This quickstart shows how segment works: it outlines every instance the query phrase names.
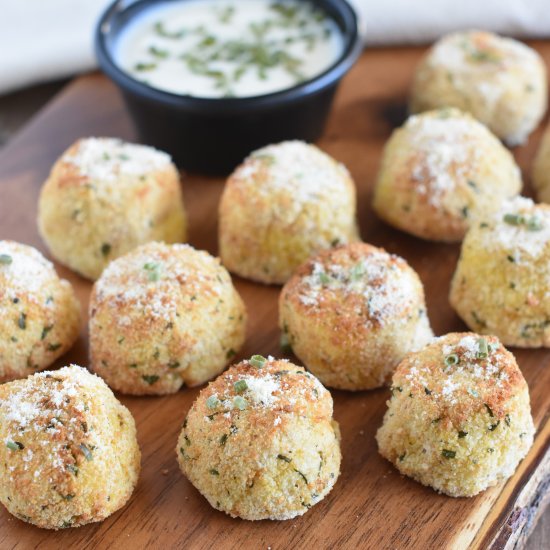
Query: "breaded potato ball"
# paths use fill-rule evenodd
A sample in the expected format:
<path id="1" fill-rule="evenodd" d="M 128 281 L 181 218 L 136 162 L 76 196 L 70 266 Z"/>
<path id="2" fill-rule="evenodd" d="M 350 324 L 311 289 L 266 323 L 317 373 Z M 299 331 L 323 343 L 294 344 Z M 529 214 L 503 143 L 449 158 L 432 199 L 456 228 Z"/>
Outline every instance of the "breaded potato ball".
<path id="1" fill-rule="evenodd" d="M 421 351 L 407 355 L 393 375 L 392 395 L 383 423 L 376 436 L 380 453 L 402 473 L 438 491 L 454 497 L 472 496 L 510 477 L 531 446 L 535 430 L 531 415 L 528 387 L 513 355 L 493 336 L 481 337 L 473 333 L 451 333 L 434 341 Z"/>
<path id="2" fill-rule="evenodd" d="M 494 134 L 511 146 L 523 143 L 543 117 L 547 107 L 547 79 L 544 61 L 537 52 L 523 43 L 488 32 L 474 30 L 453 33 L 443 37 L 428 51 L 416 71 L 413 83 L 409 110 L 417 112 L 444 107 L 455 107 L 469 112 L 482 123 L 489 127 Z"/>
<path id="3" fill-rule="evenodd" d="M 496 334 L 505 345 L 529 348 L 550 347 L 550 205 L 536 205 L 529 199 L 518 197 L 503 204 L 500 211 L 472 226 L 463 243 L 461 253 L 451 286 L 450 301 L 457 313 L 471 329 L 483 334 Z"/>
<path id="4" fill-rule="evenodd" d="M 69 350 L 77 339 L 80 328 L 80 305 L 69 282 L 59 278 L 52 264 L 36 248 L 10 241 L 0 241 L 0 383 L 28 376 L 51 365 L 55 360 Z"/>
<path id="5" fill-rule="evenodd" d="M 179 174 L 167 154 L 146 146 L 128 143 L 113 138 L 88 138 L 77 140 L 56 162 L 40 193 L 38 223 L 40 232 L 54 257 L 60 262 L 89 279 L 96 280 L 107 264 L 138 246 L 151 241 L 180 242 L 186 239 L 186 219 L 180 186 Z"/>
<path id="6" fill-rule="evenodd" d="M 447 242 L 461 241 L 476 211 L 493 209 L 503 200 L 518 194 L 522 186 L 520 171 L 510 153 L 489 130 L 469 115 L 456 109 L 441 109 L 410 117 L 402 127 L 394 131 L 385 148 L 374 192 L 373 207 L 377 214 L 388 223 L 397 228 L 424 239 Z"/>
<path id="7" fill-rule="evenodd" d="M 11 514 L 38 527 L 56 529 L 79 526 L 104 519 L 125 505 L 132 493 L 137 482 L 140 468 L 140 453 L 137 441 L 134 420 L 128 409 L 121 404 L 102 380 L 80 367 L 74 365 L 55 371 L 48 371 L 0 386 L 0 500 Z"/>
<path id="8" fill-rule="evenodd" d="M 349 390 L 361 390 L 379 387 L 389 380 L 395 367 L 409 351 L 422 348 L 433 336 L 427 315 L 422 283 L 414 270 L 401 258 L 365 243 L 355 243 L 321 252 L 301 266 L 284 286 L 279 301 L 279 322 L 282 332 L 282 347 L 288 344 L 308 369 L 326 386 Z"/>
<path id="9" fill-rule="evenodd" d="M 206 252 L 181 244 L 148 243 L 112 262 L 93 287 L 89 307 L 90 357 L 92 370 L 104 378 L 111 388 L 124 393 L 137 395 L 175 393 L 184 384 L 195 386 L 203 383 L 221 372 L 240 348 L 245 340 L 246 320 L 245 306 L 233 285 L 229 274 L 219 261 Z"/>
<path id="10" fill-rule="evenodd" d="M 227 181 L 219 206 L 219 243 L 222 262 L 232 272 L 243 277 L 264 283 L 283 284 L 296 268 L 312 254 L 322 249 L 356 240 L 358 236 L 356 220 L 356 196 L 354 184 L 346 168 L 316 147 L 299 141 L 287 141 L 260 149 L 250 155 L 234 172 Z"/>
<path id="11" fill-rule="evenodd" d="M 213 507 L 235 517 L 251 520 L 285 520 L 301 515 L 327 495 L 338 478 L 341 459 L 339 425 L 332 419 L 333 405 L 331 395 L 315 377 L 286 360 L 277 360 L 256 355 L 249 360 L 232 367 L 201 392 L 187 415 L 176 449 L 181 470 Z"/>
<path id="12" fill-rule="evenodd" d="M 533 165 L 532 179 L 537 195 L 539 201 L 550 204 L 550 124 L 545 132 L 540 145 L 537 151 Z"/>

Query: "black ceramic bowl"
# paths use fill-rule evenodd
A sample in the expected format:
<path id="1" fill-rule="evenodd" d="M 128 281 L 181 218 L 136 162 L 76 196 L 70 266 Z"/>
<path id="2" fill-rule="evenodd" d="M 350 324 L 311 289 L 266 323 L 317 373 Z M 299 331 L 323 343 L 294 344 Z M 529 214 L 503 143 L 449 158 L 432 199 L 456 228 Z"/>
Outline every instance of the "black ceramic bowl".
<path id="1" fill-rule="evenodd" d="M 95 39 L 95 50 L 101 68 L 120 88 L 141 140 L 171 154 L 177 165 L 186 170 L 212 174 L 227 174 L 252 151 L 264 145 L 290 139 L 299 139 L 311 142 L 321 136 L 339 82 L 356 60 L 361 50 L 361 40 L 356 13 L 346 0 L 312 0 L 333 18 L 341 30 L 344 40 L 343 52 L 337 61 L 323 73 L 294 87 L 265 95 L 242 98 L 201 98 L 161 91 L 138 81 L 118 67 L 113 58 L 112 51 L 118 36 L 129 20 L 155 3 L 180 0 L 117 0 L 104 12 L 97 25 Z"/>

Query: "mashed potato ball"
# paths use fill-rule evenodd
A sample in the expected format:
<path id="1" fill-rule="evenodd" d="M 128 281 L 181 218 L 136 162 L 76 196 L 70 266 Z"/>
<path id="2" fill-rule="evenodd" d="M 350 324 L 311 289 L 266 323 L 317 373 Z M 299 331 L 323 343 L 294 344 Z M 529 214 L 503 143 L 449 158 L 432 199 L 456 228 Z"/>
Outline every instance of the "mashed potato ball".
<path id="1" fill-rule="evenodd" d="M 207 253 L 182 244 L 149 243 L 112 262 L 94 285 L 90 301 L 90 356 L 92 369 L 106 380 L 113 389 L 127 394 L 164 394 L 176 392 L 184 383 L 190 386 L 201 384 L 222 371 L 244 342 L 246 325 L 246 314 L 244 305 L 233 285 L 228 272 L 219 264 L 219 260 Z"/>
<path id="2" fill-rule="evenodd" d="M 140 453 L 137 442 L 135 424 L 130 412 L 119 402 L 101 379 L 78 366 L 70 366 L 60 370 L 40 373 L 21 381 L 16 381 L 0 386 L 0 500 L 12 515 L 39 527 L 53 529 L 73 527 L 103 520 L 126 504 L 137 482 L 140 466 Z"/>
<path id="3" fill-rule="evenodd" d="M 213 507 L 235 517 L 251 520 L 273 519 L 280 520 L 289 519 L 304 513 L 328 494 L 338 478 L 341 459 L 338 424 L 332 419 L 333 405 L 331 395 L 311 374 L 285 360 L 266 359 L 256 355 L 228 370 L 201 392 L 188 414 L 178 441 L 177 454 L 181 470 Z"/>
<path id="4" fill-rule="evenodd" d="M 550 204 L 550 125 L 549 125 L 544 135 L 534 160 L 532 178 L 534 186 L 536 190 L 539 201 Z"/>
<path id="5" fill-rule="evenodd" d="M 533 441 L 534 430 L 527 385 L 513 355 L 494 336 L 482 337 L 473 333 L 452 333 L 438 339 L 419 352 L 409 354 L 398 367 L 393 378 L 392 395 L 383 423 L 376 436 L 380 453 L 397 467 L 400 472 L 438 491 L 454 497 L 472 496 L 510 477 L 527 453 Z"/>
<path id="6" fill-rule="evenodd" d="M 467 114 L 455 109 L 441 109 L 410 117 L 404 126 L 394 131 L 385 148 L 375 189 L 373 206 L 377 214 L 385 221 L 397 228 L 425 239 L 448 242 L 461 241 L 475 213 L 492 209 L 503 200 L 518 194 L 522 185 L 520 171 L 508 150 L 480 123 Z"/>
<path id="7" fill-rule="evenodd" d="M 127 143 L 112 138 L 89 138 L 79 140 L 68 149 L 54 165 L 40 195 L 38 221 L 41 234 L 56 259 L 89 279 L 96 279 L 110 261 L 149 241 L 181 242 L 186 238 L 186 219 L 183 205 L 178 172 L 167 154 L 146 146 Z"/>
<path id="8" fill-rule="evenodd" d="M 473 226 L 464 240 L 460 258 L 451 284 L 450 301 L 455 310 L 469 327 L 477 332 L 497 335 L 505 345 L 531 348 L 540 347 L 550 347 L 550 205 L 536 205 L 529 199 L 519 197 L 503 204 L 500 211 Z"/>
<path id="9" fill-rule="evenodd" d="M 413 84 L 410 105 L 412 113 L 441 107 L 452 106 L 469 112 L 510 145 L 516 145 L 524 142 L 543 117 L 547 106 L 547 82 L 545 65 L 539 54 L 531 48 L 515 40 L 482 31 L 468 31 L 454 33 L 443 37 L 429 50 L 417 69 Z"/>
<path id="10" fill-rule="evenodd" d="M 80 305 L 69 282 L 59 278 L 52 264 L 48 261 L 34 248 L 11 241 L 0 241 L 0 383 L 25 377 L 49 366 L 59 357 L 69 350 L 78 337 L 80 326 Z"/>
<path id="11" fill-rule="evenodd" d="M 253 153 L 235 171 L 228 180 L 221 199 L 219 212 L 220 220 L 219 240 L 221 261 L 231 271 L 243 277 L 266 283 L 284 283 L 296 268 L 312 254 L 320 250 L 357 239 L 355 187 L 349 173 L 343 166 L 314 146 L 298 141 L 289 141 L 265 147 Z"/>
<path id="12" fill-rule="evenodd" d="M 301 266 L 283 288 L 279 301 L 280 323 L 283 344 L 289 344 L 296 355 L 323 384 L 339 389 L 360 390 L 378 387 L 387 382 L 396 366 L 409 351 L 423 347 L 433 336 L 427 316 L 422 283 L 413 269 L 401 258 L 364 243 L 355 243 L 319 253 Z"/>

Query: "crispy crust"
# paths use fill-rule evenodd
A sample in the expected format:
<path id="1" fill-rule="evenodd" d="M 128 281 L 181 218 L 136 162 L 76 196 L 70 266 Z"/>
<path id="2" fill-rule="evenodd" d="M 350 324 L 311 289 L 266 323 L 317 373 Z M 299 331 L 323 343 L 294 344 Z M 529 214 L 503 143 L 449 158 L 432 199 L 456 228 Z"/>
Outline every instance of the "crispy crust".
<path id="1" fill-rule="evenodd" d="M 214 507 L 232 516 L 250 520 L 271 519 L 288 519 L 304 513 L 330 491 L 339 474 L 340 461 L 339 434 L 338 426 L 332 419 L 332 400 L 330 394 L 313 376 L 291 363 L 270 358 L 260 369 L 246 361 L 232 367 L 203 390 L 188 413 L 176 450 L 181 470 Z M 247 402 L 242 410 L 234 405 L 234 398 L 242 398 Z M 247 381 L 248 387 L 243 391 L 237 390 L 234 383 Z M 214 407 L 211 399 L 217 400 Z"/>
<path id="2" fill-rule="evenodd" d="M 265 283 L 284 283 L 295 269 L 313 253 L 337 244 L 357 240 L 355 187 L 349 174 L 344 167 L 312 145 L 294 141 L 269 146 L 255 152 L 240 165 L 228 179 L 220 202 L 219 213 L 220 220 L 219 231 L 220 255 L 225 266 L 231 271 L 243 277 Z"/>
<path id="3" fill-rule="evenodd" d="M 477 31 L 469 31 L 449 34 L 440 39 L 427 53 L 417 68 L 412 87 L 410 105 L 411 113 L 451 106 L 468 111 L 499 137 L 511 145 L 523 143 L 542 118 L 546 110 L 547 102 L 546 68 L 544 62 L 538 53 L 522 43 L 487 32 Z"/>
<path id="4" fill-rule="evenodd" d="M 302 265 L 284 286 L 279 299 L 279 325 L 294 352 L 325 385 L 348 390 L 363 390 L 381 386 L 390 378 L 393 370 L 407 352 L 424 346 L 433 336 L 427 316 L 422 284 L 417 275 L 403 259 L 365 243 L 355 243 L 321 252 Z M 358 266 L 362 271 L 355 278 Z"/>
<path id="5" fill-rule="evenodd" d="M 10 264 L 0 264 L 0 383 L 25 377 L 35 372 L 46 368 L 71 348 L 78 336 L 81 318 L 80 305 L 69 282 L 59 278 L 52 264 L 48 261 L 34 248 L 11 241 L 0 241 L 0 255 L 6 255 L 10 260 Z"/>
<path id="6" fill-rule="evenodd" d="M 140 457 L 134 421 L 128 409 L 121 405 L 101 379 L 76 366 L 72 366 L 53 372 L 44 372 L 0 387 L 0 499 L 9 512 L 21 519 L 42 528 L 55 529 L 78 526 L 103 520 L 124 505 L 130 497 L 137 482 L 140 466 Z"/>
<path id="7" fill-rule="evenodd" d="M 490 132 L 468 114 L 446 108 L 411 117 L 404 126 L 394 131 L 385 147 L 374 193 L 373 208 L 382 219 L 397 228 L 422 238 L 435 241 L 454 242 L 461 241 L 468 227 L 479 211 L 485 212 L 492 209 L 503 199 L 516 195 L 522 187 L 520 172 L 512 156 Z"/>
<path id="8" fill-rule="evenodd" d="M 402 473 L 451 496 L 472 496 L 512 475 L 520 460 L 525 456 L 533 441 L 534 428 L 530 410 L 528 388 L 514 358 L 494 336 L 481 337 L 473 333 L 451 333 L 438 339 L 419 352 L 409 354 L 398 367 L 393 377 L 392 394 L 383 423 L 376 436 L 381 454 L 395 465 Z M 479 358 L 480 338 L 486 342 L 488 352 L 486 358 Z M 448 357 L 454 357 L 451 365 Z"/>
<path id="9" fill-rule="evenodd" d="M 90 139 L 80 139 L 67 149 L 55 164 L 40 193 L 38 222 L 40 233 L 56 259 L 87 278 L 95 280 L 110 261 L 149 241 L 183 242 L 186 238 L 186 217 L 183 205 L 179 175 L 171 161 L 149 169 L 144 165 L 144 172 L 124 173 L 114 164 L 111 171 L 99 177 L 82 172 L 72 159 L 79 155 Z M 109 143 L 113 141 L 102 138 L 96 141 Z M 122 147 L 131 145 L 122 143 Z"/>
<path id="10" fill-rule="evenodd" d="M 161 243 L 149 243 L 138 248 L 112 263 L 94 285 L 90 301 L 90 348 L 91 368 L 105 379 L 110 386 L 119 391 L 136 395 L 174 393 L 185 383 L 190 386 L 199 385 L 221 372 L 242 345 L 245 339 L 246 315 L 244 304 L 233 286 L 228 272 L 208 253 L 196 250 L 187 245 L 168 245 Z"/>

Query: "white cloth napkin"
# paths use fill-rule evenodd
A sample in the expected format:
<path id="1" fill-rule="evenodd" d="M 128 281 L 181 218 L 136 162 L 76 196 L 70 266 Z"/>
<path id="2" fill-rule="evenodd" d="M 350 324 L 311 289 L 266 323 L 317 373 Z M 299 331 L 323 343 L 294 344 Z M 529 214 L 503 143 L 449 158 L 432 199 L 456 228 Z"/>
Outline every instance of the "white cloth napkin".
<path id="1" fill-rule="evenodd" d="M 0 0 L 0 94 L 42 81 L 69 76 L 95 67 L 92 44 L 94 25 L 101 12 L 110 2 L 106 0 Z M 351 0 L 360 13 L 366 29 L 366 43 L 371 45 L 418 43 L 428 42 L 451 30 L 476 27 L 516 36 L 550 37 L 550 0 Z"/>

